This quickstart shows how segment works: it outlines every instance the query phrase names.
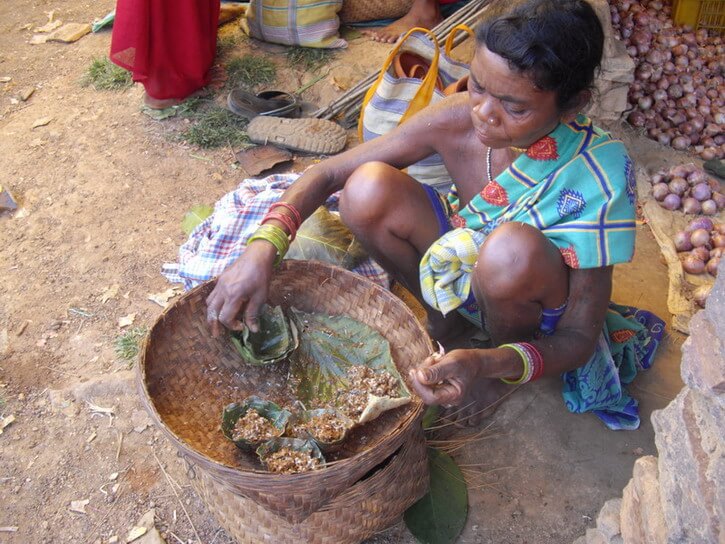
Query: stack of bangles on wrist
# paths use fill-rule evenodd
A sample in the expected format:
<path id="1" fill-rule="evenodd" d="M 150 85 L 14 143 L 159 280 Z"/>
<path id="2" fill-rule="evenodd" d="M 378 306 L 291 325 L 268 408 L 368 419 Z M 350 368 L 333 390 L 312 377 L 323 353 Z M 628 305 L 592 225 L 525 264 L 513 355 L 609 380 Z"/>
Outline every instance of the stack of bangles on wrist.
<path id="1" fill-rule="evenodd" d="M 295 239 L 297 232 L 302 222 L 301 213 L 293 206 L 284 202 L 278 202 L 271 205 L 269 212 L 265 215 L 261 222 L 260 226 L 247 241 L 248 244 L 256 240 L 264 240 L 272 244 L 277 249 L 277 256 L 275 259 L 274 266 L 279 265 L 283 259 L 289 248 L 290 243 Z M 265 223 L 271 220 L 275 220 L 284 225 L 289 232 L 275 225 Z M 283 213 L 280 211 L 274 211 L 278 208 L 282 208 L 290 212 L 290 214 Z"/>
<path id="2" fill-rule="evenodd" d="M 516 379 L 512 378 L 502 378 L 501 381 L 507 384 L 514 385 L 523 384 L 538 379 L 543 374 L 544 368 L 543 357 L 536 347 L 529 343 L 522 342 L 520 343 L 511 343 L 498 346 L 501 348 L 510 348 L 517 352 L 521 358 L 523 363 L 523 371 L 520 377 Z"/>

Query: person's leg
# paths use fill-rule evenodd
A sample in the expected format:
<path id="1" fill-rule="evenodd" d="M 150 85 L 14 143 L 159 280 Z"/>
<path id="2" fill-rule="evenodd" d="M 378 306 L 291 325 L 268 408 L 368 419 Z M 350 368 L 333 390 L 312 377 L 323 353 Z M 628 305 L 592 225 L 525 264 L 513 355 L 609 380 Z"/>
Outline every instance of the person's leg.
<path id="1" fill-rule="evenodd" d="M 372 162 L 357 168 L 346 183 L 340 198 L 340 211 L 343 222 L 348 226 L 374 259 L 380 264 L 423 303 L 428 314 L 429 333 L 438 340 L 446 339 L 465 327 L 463 319 L 456 315 L 445 318 L 422 301 L 419 277 L 419 267 L 422 256 L 430 246 L 441 234 L 441 226 L 428 194 L 421 184 L 403 172 L 384 163 Z"/>
<path id="2" fill-rule="evenodd" d="M 416 27 L 431 29 L 441 21 L 441 15 L 440 11 L 439 0 L 414 0 L 409 12 L 404 16 L 386 27 L 376 29 L 364 30 L 363 33 L 369 36 L 375 41 L 390 43 L 395 43 L 401 35 L 405 34 L 409 30 Z"/>
<path id="3" fill-rule="evenodd" d="M 483 315 L 494 346 L 506 343 L 530 340 L 538 330 L 542 309 L 559 308 L 568 298 L 568 270 L 559 251 L 537 228 L 521 223 L 505 223 L 494 230 L 482 245 L 472 279 L 472 288 Z M 463 401 L 456 416 L 458 420 L 470 425 L 474 425 L 491 412 L 487 408 L 496 405 L 498 400 L 512 388 L 497 380 L 485 380 L 473 389 L 471 396 Z"/>

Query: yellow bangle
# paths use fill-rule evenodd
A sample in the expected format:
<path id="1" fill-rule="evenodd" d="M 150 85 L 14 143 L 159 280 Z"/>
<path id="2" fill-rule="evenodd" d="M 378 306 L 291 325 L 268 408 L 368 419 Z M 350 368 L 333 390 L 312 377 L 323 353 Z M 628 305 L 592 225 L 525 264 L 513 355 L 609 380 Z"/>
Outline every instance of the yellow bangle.
<path id="1" fill-rule="evenodd" d="M 501 382 L 511 385 L 518 385 L 530 380 L 531 368 L 531 364 L 528 356 L 520 347 L 515 344 L 504 344 L 498 347 L 501 348 L 509 348 L 515 350 L 521 358 L 523 363 L 523 370 L 521 375 L 518 379 L 501 378 Z"/>
<path id="2" fill-rule="evenodd" d="M 286 232 L 278 226 L 269 224 L 264 224 L 259 227 L 247 241 L 247 245 L 256 240 L 264 240 L 272 244 L 277 251 L 277 256 L 274 263 L 274 267 L 280 264 L 289 248 L 290 243 L 289 238 Z"/>

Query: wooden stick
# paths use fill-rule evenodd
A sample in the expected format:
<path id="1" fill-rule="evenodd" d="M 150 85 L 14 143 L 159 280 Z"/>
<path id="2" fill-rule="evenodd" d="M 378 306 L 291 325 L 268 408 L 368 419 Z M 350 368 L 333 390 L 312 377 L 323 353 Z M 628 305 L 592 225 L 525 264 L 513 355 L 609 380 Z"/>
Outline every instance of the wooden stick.
<path id="1" fill-rule="evenodd" d="M 187 511 L 176 490 L 174 486 L 174 482 L 165 469 L 157 456 L 155 452 L 153 452 L 154 457 L 166 478 L 176 497 L 191 526 L 198 541 L 202 544 L 204 544 L 200 537 Z"/>

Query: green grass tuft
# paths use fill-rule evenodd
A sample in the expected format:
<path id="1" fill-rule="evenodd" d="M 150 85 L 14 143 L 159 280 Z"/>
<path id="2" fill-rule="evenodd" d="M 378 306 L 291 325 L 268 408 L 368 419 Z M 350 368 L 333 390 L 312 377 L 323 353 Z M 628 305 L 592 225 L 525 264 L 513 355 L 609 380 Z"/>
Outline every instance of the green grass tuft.
<path id="1" fill-rule="evenodd" d="M 114 351 L 119 358 L 126 361 L 134 361 L 139 352 L 140 342 L 147 333 L 147 329 L 144 327 L 137 327 L 128 330 L 117 336 L 114 342 Z"/>
<path id="2" fill-rule="evenodd" d="M 213 104 L 205 106 L 200 103 L 193 105 L 183 114 L 193 122 L 185 131 L 180 134 L 180 140 L 201 148 L 214 148 L 228 145 L 233 147 L 250 141 L 245 131 L 248 121 L 232 113 L 226 109 Z"/>
<path id="3" fill-rule="evenodd" d="M 326 49 L 303 47 L 294 46 L 289 48 L 286 54 L 288 64 L 293 67 L 302 66 L 306 71 L 317 72 L 320 67 L 327 64 L 333 60 L 336 54 L 334 50 Z"/>
<path id="4" fill-rule="evenodd" d="M 276 65 L 268 59 L 262 56 L 257 56 L 248 54 L 241 57 L 235 58 L 229 61 L 226 66 L 227 78 L 227 87 L 233 88 L 242 85 L 249 87 L 272 83 L 276 80 Z"/>
<path id="5" fill-rule="evenodd" d="M 237 46 L 248 40 L 247 36 L 238 29 L 234 30 L 236 31 L 230 32 L 219 33 L 217 40 L 217 54 L 220 55 L 235 48 Z"/>
<path id="6" fill-rule="evenodd" d="M 133 84 L 130 72 L 114 64 L 106 57 L 94 58 L 87 70 L 82 81 L 83 86 L 92 86 L 97 90 L 112 90 L 116 91 L 125 89 L 129 87 Z"/>

